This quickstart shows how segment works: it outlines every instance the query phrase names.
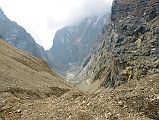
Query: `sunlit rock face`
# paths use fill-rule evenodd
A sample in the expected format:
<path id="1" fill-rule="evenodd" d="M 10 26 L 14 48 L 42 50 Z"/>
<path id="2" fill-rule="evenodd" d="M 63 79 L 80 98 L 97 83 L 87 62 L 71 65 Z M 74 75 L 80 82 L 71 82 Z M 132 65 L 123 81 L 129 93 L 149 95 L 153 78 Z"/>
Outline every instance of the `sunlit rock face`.
<path id="1" fill-rule="evenodd" d="M 27 32 L 23 27 L 19 26 L 16 22 L 9 20 L 2 10 L 1 8 L 0 11 L 0 38 L 2 38 L 7 42 L 17 48 L 30 53 L 37 57 L 41 58 L 45 60 L 47 60 L 47 55 L 45 51 L 41 46 L 36 43 L 35 42 L 35 41 L 32 36 L 28 33 Z"/>
<path id="2" fill-rule="evenodd" d="M 102 35 L 100 44 L 97 50 L 91 55 L 91 59 L 87 63 L 83 69 L 83 70 L 79 75 L 82 82 L 80 87 L 83 87 L 85 84 L 85 90 L 90 90 L 91 92 L 96 90 L 100 88 L 113 88 L 121 85 L 125 83 L 130 80 L 136 79 L 140 79 L 151 74 L 157 73 L 159 70 L 159 0 L 114 0 L 112 8 L 111 16 L 111 20 L 109 24 L 104 27 L 103 31 L 103 35 Z M 88 80 L 89 80 L 90 85 L 86 85 Z M 92 86 L 97 86 L 93 88 Z"/>
<path id="3" fill-rule="evenodd" d="M 70 26 L 62 28 L 63 29 L 58 30 L 53 41 L 53 45 L 51 49 L 47 52 L 49 57 L 50 60 L 51 58 L 50 64 L 50 66 L 53 62 L 55 66 L 51 66 L 54 68 L 56 66 L 56 68 L 65 73 L 67 71 L 73 71 L 82 64 L 85 57 L 89 54 L 90 50 L 90 49 L 93 45 L 98 39 L 101 34 L 102 29 L 106 23 L 109 16 L 108 13 L 107 15 L 97 16 L 84 19 L 83 21 L 75 25 Z"/>

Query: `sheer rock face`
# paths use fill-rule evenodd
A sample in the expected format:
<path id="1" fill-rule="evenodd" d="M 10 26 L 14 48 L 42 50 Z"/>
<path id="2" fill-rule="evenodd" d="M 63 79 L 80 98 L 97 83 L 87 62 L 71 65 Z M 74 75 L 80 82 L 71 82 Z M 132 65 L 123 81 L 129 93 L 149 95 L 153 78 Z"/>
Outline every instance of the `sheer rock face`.
<path id="1" fill-rule="evenodd" d="M 100 35 L 103 27 L 107 20 L 108 16 L 109 15 L 104 15 L 106 16 L 99 16 L 88 18 L 87 18 L 81 22 L 75 25 L 66 27 L 61 29 L 58 31 L 57 32 L 55 36 L 54 41 L 52 48 L 48 51 L 48 55 L 52 62 L 49 62 L 52 64 L 53 62 L 56 67 L 56 68 L 63 72 L 65 72 L 71 68 L 72 66 L 72 68 L 76 66 L 76 67 L 81 65 L 85 57 L 89 54 L 90 50 L 94 43 Z M 54 68 L 55 66 L 51 66 Z"/>
<path id="2" fill-rule="evenodd" d="M 100 88 L 110 87 L 110 88 L 118 86 L 130 80 L 135 79 L 140 79 L 150 74 L 158 73 L 159 63 L 159 1 L 157 0 L 114 0 L 112 8 L 111 19 L 110 23 L 103 29 L 103 34 L 101 40 L 100 47 L 94 53 L 86 66 L 83 70 L 79 75 L 82 82 L 78 85 L 86 91 L 93 92 Z M 92 86 L 96 86 L 93 89 Z"/>
<path id="3" fill-rule="evenodd" d="M 47 55 L 45 51 L 41 46 L 36 43 L 35 42 L 32 36 L 28 33 L 27 32 L 24 28 L 18 25 L 17 23 L 10 20 L 5 15 L 2 10 L 1 8 L 0 10 L 0 38 L 2 38 L 7 42 L 13 46 L 17 48 L 30 53 L 37 57 L 41 58 L 45 60 L 47 60 Z"/>

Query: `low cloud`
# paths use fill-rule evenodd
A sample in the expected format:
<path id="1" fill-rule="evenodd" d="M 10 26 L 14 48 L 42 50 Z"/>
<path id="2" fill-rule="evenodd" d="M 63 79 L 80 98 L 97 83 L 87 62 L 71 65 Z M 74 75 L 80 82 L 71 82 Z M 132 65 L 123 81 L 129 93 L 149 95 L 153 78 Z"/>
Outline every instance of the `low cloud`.
<path id="1" fill-rule="evenodd" d="M 60 0 L 0 0 L 0 6 L 4 11 L 7 16 L 12 20 L 17 22 L 17 23 L 21 25 L 35 38 L 36 42 L 43 46 L 45 49 L 49 49 L 52 45 L 54 36 L 56 31 L 60 28 L 71 24 L 79 21 L 86 17 L 94 15 L 103 14 L 107 12 L 110 12 L 112 0 Z"/>
<path id="2" fill-rule="evenodd" d="M 73 7 L 68 18 L 68 23 L 71 22 L 69 23 L 80 20 L 88 16 L 98 15 L 103 14 L 107 12 L 110 12 L 111 6 L 111 0 L 107 0 L 107 3 L 106 0 L 86 0 L 84 1 L 80 4 L 77 6 Z"/>

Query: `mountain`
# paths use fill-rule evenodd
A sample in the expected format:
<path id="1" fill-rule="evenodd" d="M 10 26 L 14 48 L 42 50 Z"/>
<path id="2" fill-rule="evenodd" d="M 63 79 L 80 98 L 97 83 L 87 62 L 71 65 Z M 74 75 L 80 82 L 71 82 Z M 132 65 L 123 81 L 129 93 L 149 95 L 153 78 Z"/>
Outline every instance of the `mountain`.
<path id="1" fill-rule="evenodd" d="M 67 84 L 57 75 L 53 72 L 49 70 L 46 63 L 40 59 L 36 58 L 29 54 L 23 52 L 12 47 L 0 39 L 0 116 L 0 120 L 159 120 L 159 89 L 158 56 L 158 12 L 159 4 L 158 0 L 114 0 L 112 8 L 111 19 L 110 23 L 104 27 L 101 38 L 97 43 L 95 48 L 89 55 L 83 64 L 83 71 L 79 74 L 79 79 L 83 81 L 75 85 L 82 91 L 80 91 Z M 147 27 L 146 31 L 142 26 Z M 124 37 L 120 40 L 120 35 Z M 148 48 L 151 52 L 146 52 Z"/>
<path id="2" fill-rule="evenodd" d="M 140 80 L 132 80 L 125 84 L 113 90 L 106 90 L 99 94 L 85 94 L 81 92 L 67 84 L 57 75 L 53 72 L 49 70 L 46 63 L 40 59 L 34 57 L 29 54 L 23 52 L 12 47 L 2 40 L 0 40 L 0 105 L 0 119 L 3 120 L 106 120 L 104 119 L 111 120 L 158 120 L 159 116 L 159 86 L 159 74 L 152 75 Z"/>
<path id="3" fill-rule="evenodd" d="M 10 20 L 9 20 L 0 7 L 0 38 L 2 38 L 7 42 L 15 47 L 24 51 L 26 51 L 32 54 L 37 57 L 41 58 L 45 60 L 47 60 L 47 55 L 45 51 L 41 46 L 36 43 L 35 42 L 35 41 L 32 36 L 28 33 L 27 32 L 24 28 L 18 25 L 17 23 Z"/>
<path id="4" fill-rule="evenodd" d="M 52 95 L 54 95 L 59 96 L 59 95 L 64 93 L 63 91 L 67 92 L 72 88 L 64 82 L 63 81 L 59 76 L 49 69 L 47 63 L 40 59 L 36 58 L 31 55 L 27 53 L 22 52 L 11 46 L 2 40 L 0 39 L 0 89 L 0 94 L 4 92 L 13 94 L 18 97 L 24 99 L 40 99 L 48 97 Z"/>
<path id="5" fill-rule="evenodd" d="M 90 51 L 90 49 L 97 40 L 99 37 L 102 31 L 103 26 L 105 25 L 108 20 L 108 14 L 107 14 L 103 16 L 98 16 L 86 18 L 81 22 L 75 25 L 65 27 L 57 31 L 54 38 L 53 43 L 53 45 L 49 51 L 47 51 L 49 59 L 51 59 L 50 63 L 50 66 L 53 62 L 55 66 L 52 66 L 52 68 L 56 68 L 60 71 L 64 72 L 65 73 L 66 71 L 73 70 L 74 72 L 74 69 L 81 65 L 84 60 L 89 53 Z"/>
<path id="6" fill-rule="evenodd" d="M 115 88 L 122 85 L 129 81 L 135 80 L 135 79 L 139 80 L 148 76 L 159 72 L 159 30 L 159 0 L 134 0 L 130 1 L 122 0 L 114 0 L 112 7 L 111 20 L 109 24 L 103 28 L 103 32 L 98 49 L 92 54 L 91 59 L 87 62 L 88 64 L 83 69 L 79 75 L 79 78 L 82 82 L 78 86 L 82 89 L 88 92 L 93 92 L 107 88 Z"/>

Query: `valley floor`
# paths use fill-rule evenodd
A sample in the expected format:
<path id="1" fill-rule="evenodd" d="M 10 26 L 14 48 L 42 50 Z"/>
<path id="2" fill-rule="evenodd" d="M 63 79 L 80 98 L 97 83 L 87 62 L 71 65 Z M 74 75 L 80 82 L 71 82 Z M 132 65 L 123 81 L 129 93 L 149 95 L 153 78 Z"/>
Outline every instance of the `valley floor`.
<path id="1" fill-rule="evenodd" d="M 0 120 L 159 120 L 159 74 L 156 74 L 139 81 L 136 80 L 130 81 L 124 85 L 114 90 L 107 90 L 102 93 L 95 95 L 87 95 L 80 92 L 72 91 L 67 92 L 59 97 L 55 96 L 52 96 L 45 99 L 33 100 L 24 100 L 17 97 L 10 93 L 4 92 L 0 94 Z"/>

